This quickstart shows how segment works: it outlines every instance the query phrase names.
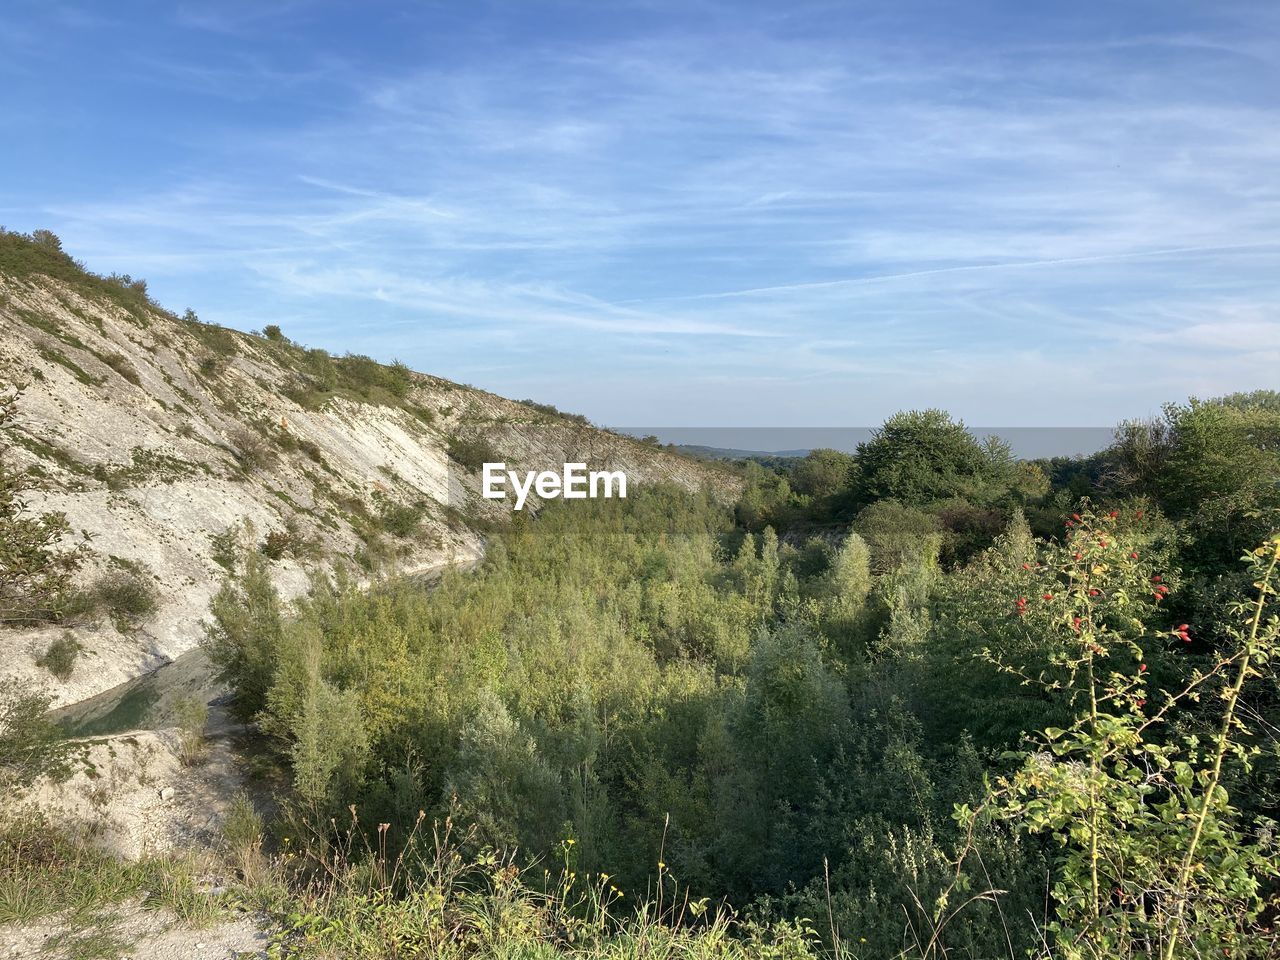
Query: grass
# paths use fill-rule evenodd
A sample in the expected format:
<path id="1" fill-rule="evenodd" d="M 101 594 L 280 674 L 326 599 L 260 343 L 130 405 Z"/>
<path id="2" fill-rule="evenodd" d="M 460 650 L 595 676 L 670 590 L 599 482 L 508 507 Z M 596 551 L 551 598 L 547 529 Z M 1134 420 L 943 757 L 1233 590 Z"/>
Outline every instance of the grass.
<path id="1" fill-rule="evenodd" d="M 89 386 L 99 386 L 105 382 L 104 378 L 96 377 L 90 374 L 59 350 L 49 346 L 37 345 L 37 350 L 44 359 L 51 362 L 62 366 L 72 373 L 75 378 L 82 383 Z"/>
<path id="2" fill-rule="evenodd" d="M 340 957 L 387 960 L 421 956 L 447 960 L 530 958 L 594 960 L 746 960 L 752 958 L 807 960 L 819 956 L 817 935 L 804 924 L 759 925 L 739 919 L 729 909 L 690 899 L 670 875 L 659 873 L 657 889 L 636 908 L 606 875 L 577 876 L 566 859 L 560 870 L 521 870 L 511 857 L 486 851 L 464 856 L 475 838 L 454 836 L 451 821 L 423 830 L 423 816 L 401 850 L 393 855 L 381 828 L 368 841 L 353 813 L 350 827 L 336 838 L 301 828 L 302 842 L 286 842 L 274 857 L 263 853 L 264 824 L 244 795 L 234 798 L 217 859 L 167 855 L 129 863 L 94 849 L 87 836 L 53 828 L 36 816 L 0 824 L 0 924 L 28 925 L 55 920 L 62 928 L 47 945 L 72 958 L 118 958 L 133 948 L 120 928 L 121 905 L 139 901 L 143 909 L 164 911 L 190 927 L 208 924 L 236 907 L 263 910 L 275 925 L 270 955 L 281 960 L 327 960 Z M 199 876 L 210 872 L 237 877 L 227 892 L 215 897 L 200 890 Z"/>
<path id="3" fill-rule="evenodd" d="M 170 484 L 208 470 L 204 464 L 194 463 L 156 449 L 136 446 L 130 450 L 130 464 L 117 466 L 100 463 L 95 465 L 91 472 L 94 478 L 106 484 L 110 490 L 120 490 L 153 482 L 161 484 Z"/>
<path id="4" fill-rule="evenodd" d="M 198 879 L 207 865 L 192 856 L 153 857 L 131 863 L 95 849 L 84 834 L 52 827 L 37 815 L 0 823 L 0 925 L 26 926 L 55 920 L 62 928 L 44 947 L 78 960 L 119 957 L 133 946 L 119 931 L 122 904 L 137 900 L 145 910 L 165 910 L 184 924 L 202 926 L 224 915 L 232 903 L 224 896 L 216 897 L 200 891 Z"/>

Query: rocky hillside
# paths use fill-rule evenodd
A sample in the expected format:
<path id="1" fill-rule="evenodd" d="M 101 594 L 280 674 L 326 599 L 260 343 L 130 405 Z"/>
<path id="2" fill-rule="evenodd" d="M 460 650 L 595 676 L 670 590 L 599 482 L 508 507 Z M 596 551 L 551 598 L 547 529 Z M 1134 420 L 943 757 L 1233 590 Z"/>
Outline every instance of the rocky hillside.
<path id="1" fill-rule="evenodd" d="M 509 518 L 510 505 L 479 496 L 479 463 L 499 459 L 522 469 L 558 469 L 566 460 L 626 471 L 632 484 L 662 480 L 729 493 L 734 480 L 710 467 L 559 413 L 358 356 L 337 357 L 293 343 L 274 327 L 254 336 L 172 315 L 153 304 L 137 280 L 91 275 L 61 251 L 55 237 L 0 233 L 0 385 L 22 388 L 16 428 L 7 439 L 9 466 L 29 468 L 41 486 L 29 499 L 31 509 L 64 511 L 74 530 L 89 535 L 90 558 L 82 572 L 84 590 L 105 602 L 65 624 L 0 629 L 4 669 L 53 687 L 58 704 L 81 700 L 153 668 L 195 647 L 210 600 L 239 544 L 264 551 L 285 596 L 302 592 L 312 571 L 347 566 L 361 576 L 422 571 L 478 558 L 486 525 Z M 69 673 L 48 657 L 53 642 L 78 650 Z"/>

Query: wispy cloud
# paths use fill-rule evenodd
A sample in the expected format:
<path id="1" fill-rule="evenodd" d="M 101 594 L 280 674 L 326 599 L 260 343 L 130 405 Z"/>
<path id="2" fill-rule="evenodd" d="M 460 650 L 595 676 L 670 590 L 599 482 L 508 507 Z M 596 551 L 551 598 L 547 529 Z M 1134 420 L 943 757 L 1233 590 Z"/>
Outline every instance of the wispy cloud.
<path id="1" fill-rule="evenodd" d="M 13 226 L 52 226 L 95 267 L 147 274 L 160 296 L 246 328 L 286 316 L 292 336 L 391 356 L 509 393 L 547 393 L 614 422 L 803 419 L 868 422 L 902 404 L 941 403 L 974 420 L 1103 423 L 1189 392 L 1211 393 L 1266 383 L 1280 315 L 1280 109 L 1280 19 L 1262 6 L 1241 3 L 1133 17 L 1100 2 L 1035 20 L 1005 17 L 998 4 L 928 19 L 909 4 L 872 19 L 842 5 L 631 4 L 599 9 L 567 4 L 373 10 L 354 20 L 320 4 L 188 5 L 103 69 L 123 107 L 146 102 L 145 143 L 91 163 L 94 143 L 113 142 L 91 125 L 64 146 L 84 151 L 83 175 L 25 190 L 38 171 L 31 158 L 0 160 L 0 204 Z M 25 110 L 13 128 L 18 136 L 40 130 L 38 114 Z M 56 109 L 54 94 L 38 90 L 37 103 Z"/>

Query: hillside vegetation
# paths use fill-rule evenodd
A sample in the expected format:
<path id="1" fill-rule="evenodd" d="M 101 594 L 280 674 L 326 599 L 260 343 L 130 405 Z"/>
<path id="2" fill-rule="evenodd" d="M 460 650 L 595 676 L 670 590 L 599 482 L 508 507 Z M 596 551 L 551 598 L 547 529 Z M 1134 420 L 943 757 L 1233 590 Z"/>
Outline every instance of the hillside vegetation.
<path id="1" fill-rule="evenodd" d="M 675 489 L 655 489 L 624 504 L 561 505 L 501 536 L 477 574 L 450 579 L 434 594 L 398 585 L 368 593 L 324 583 L 286 617 L 248 566 L 214 610 L 268 610 L 256 623 L 219 613 L 209 649 L 292 778 L 276 828 L 278 881 L 299 893 L 283 939 L 300 955 L 524 954 L 903 957 L 1268 957 L 1275 954 L 1277 744 L 1274 727 L 1280 550 L 1276 395 L 1259 394 L 1169 408 L 1164 422 L 1123 428 L 1116 446 L 1088 464 L 1016 464 L 936 412 L 895 418 L 851 459 L 817 451 L 785 477 L 756 473 L 734 511 Z M 1135 451 L 1159 443 L 1161 470 L 1134 471 Z M 1213 496 L 1186 498 L 1189 478 L 1199 477 Z M 1069 486 L 1093 474 L 1087 499 Z"/>
<path id="2" fill-rule="evenodd" d="M 673 473 L 622 501 L 560 501 L 486 530 L 486 553 L 473 571 L 449 571 L 431 589 L 411 577 L 362 578 L 342 565 L 308 561 L 309 582 L 291 596 L 270 545 L 255 538 L 225 539 L 201 648 L 231 693 L 225 707 L 253 732 L 251 774 L 202 862 L 219 885 L 202 889 L 190 864 L 172 852 L 124 864 L 96 851 L 94 825 L 70 826 L 12 806 L 0 836 L 0 922 L 91 914 L 98 935 L 113 930 L 106 905 L 135 899 L 193 921 L 246 906 L 266 913 L 277 957 L 945 959 L 949 958 L 1272 958 L 1280 951 L 1276 829 L 1280 751 L 1274 721 L 1280 693 L 1280 394 L 1262 392 L 1170 405 L 1158 421 L 1122 425 L 1111 448 L 1092 458 L 1019 463 L 998 443 L 982 444 L 941 410 L 897 414 L 854 454 L 820 450 L 774 469 L 748 463 L 737 487 L 717 473 Z M 1 690 L 0 768 L 13 784 L 64 780 L 85 762 L 48 722 L 40 696 L 13 684 Z M 31 597 L 57 596 L 76 543 L 58 538 L 60 516 L 9 511 L 28 558 L 13 581 Z M 306 354 L 273 336 L 243 341 L 261 370 L 282 370 Z M 513 443 L 515 428 L 495 416 L 472 443 Z M 386 400 L 370 431 L 415 414 Z M 197 720 L 186 731 L 194 771 L 205 731 Z M 325 399 L 317 416 L 335 417 L 349 396 Z M 519 409 L 476 393 L 477 409 Z M 429 530 L 412 526 L 402 540 L 416 546 Z M 413 407 L 435 394 L 415 386 Z"/>
<path id="3" fill-rule="evenodd" d="M 10 471 L 26 472 L 25 497 L 32 512 L 54 511 L 67 519 L 62 537 L 87 536 L 75 581 L 80 593 L 47 597 L 43 609 L 0 608 L 5 672 L 50 685 L 59 704 L 83 699 L 192 649 L 228 558 L 250 543 L 269 560 L 270 576 L 287 598 L 304 591 L 312 571 L 344 566 L 360 579 L 475 562 L 489 526 L 509 520 L 510 506 L 479 497 L 478 468 L 487 459 L 507 460 L 514 469 L 559 469 L 565 461 L 586 461 L 595 469 L 625 469 L 634 482 L 669 481 L 696 491 L 709 484 L 726 495 L 737 482 L 727 474 L 560 413 L 549 405 L 521 403 L 357 355 L 338 356 L 293 343 L 275 326 L 253 336 L 169 313 L 151 301 L 142 280 L 94 275 L 67 255 L 54 235 L 39 231 L 32 236 L 0 231 L 0 378 L 8 410 L 5 459 Z"/>

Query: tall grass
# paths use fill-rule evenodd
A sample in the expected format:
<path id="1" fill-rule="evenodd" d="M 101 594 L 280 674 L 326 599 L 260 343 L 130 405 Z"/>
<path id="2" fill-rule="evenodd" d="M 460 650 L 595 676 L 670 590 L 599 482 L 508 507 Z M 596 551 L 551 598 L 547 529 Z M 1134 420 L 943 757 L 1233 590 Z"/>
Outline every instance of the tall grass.
<path id="1" fill-rule="evenodd" d="M 300 958 L 357 957 L 378 960 L 416 956 L 454 960 L 507 957 L 656 958 L 809 958 L 818 956 L 818 937 L 805 922 L 762 925 L 739 919 L 727 905 L 692 899 L 662 865 L 655 886 L 638 898 L 638 905 L 604 873 L 579 875 L 572 867 L 572 839 L 562 843 L 562 862 L 554 867 L 520 867 L 514 853 L 484 850 L 468 855 L 475 842 L 474 830 L 459 834 L 451 817 L 428 827 L 421 811 L 405 843 L 392 850 L 389 823 L 366 830 L 353 806 L 348 824 L 331 840 L 337 823 L 302 828 L 303 837 L 286 839 L 284 852 L 274 861 L 290 892 L 278 917 L 283 925 L 274 943 L 281 956 Z"/>

